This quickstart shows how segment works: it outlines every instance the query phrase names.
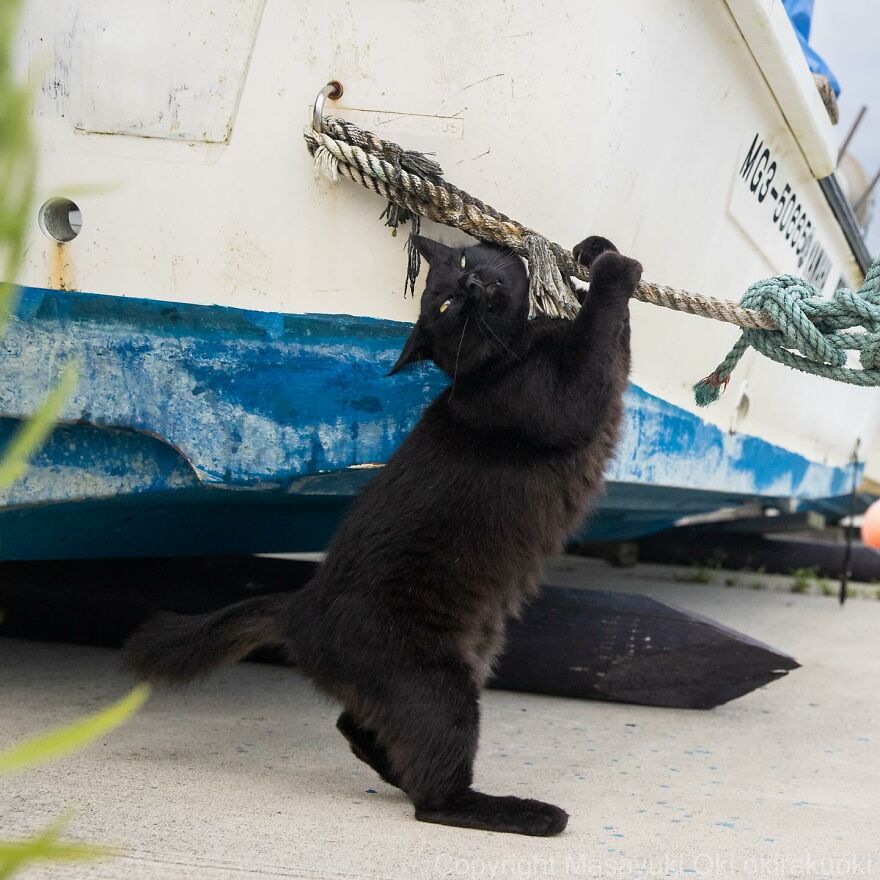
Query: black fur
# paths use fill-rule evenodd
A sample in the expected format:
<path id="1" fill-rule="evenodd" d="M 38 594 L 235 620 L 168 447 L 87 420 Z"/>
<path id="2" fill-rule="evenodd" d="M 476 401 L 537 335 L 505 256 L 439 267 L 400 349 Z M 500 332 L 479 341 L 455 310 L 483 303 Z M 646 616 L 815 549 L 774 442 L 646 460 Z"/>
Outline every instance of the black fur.
<path id="1" fill-rule="evenodd" d="M 205 615 L 181 615 L 168 612 L 157 614 L 131 636 L 126 643 L 126 663 L 144 677 L 173 684 L 182 684 L 213 671 L 223 664 L 240 659 L 259 647 L 266 645 L 284 645 L 286 636 L 277 626 L 275 615 L 284 613 L 288 597 L 282 594 L 248 599 Z"/>
<path id="2" fill-rule="evenodd" d="M 430 266 L 419 319 L 392 373 L 417 360 L 432 359 L 453 381 L 427 409 L 406 441 L 365 489 L 333 539 L 324 562 L 306 588 L 288 595 L 251 599 L 208 616 L 157 618 L 135 634 L 128 646 L 128 662 L 143 677 L 179 683 L 267 642 L 282 644 L 302 670 L 345 707 L 337 725 L 357 756 L 409 796 L 421 821 L 535 835 L 555 835 L 565 827 L 568 814 L 554 805 L 513 797 L 492 797 L 470 788 L 478 737 L 480 691 L 503 644 L 505 625 L 537 591 L 542 564 L 581 523 L 602 486 L 603 471 L 615 445 L 629 367 L 628 301 L 640 278 L 641 265 L 616 253 L 609 241 L 593 237 L 578 246 L 581 261 L 591 265 L 591 288 L 575 321 L 528 320 L 527 276 L 519 257 L 484 244 L 461 250 L 416 237 L 415 244 Z"/>

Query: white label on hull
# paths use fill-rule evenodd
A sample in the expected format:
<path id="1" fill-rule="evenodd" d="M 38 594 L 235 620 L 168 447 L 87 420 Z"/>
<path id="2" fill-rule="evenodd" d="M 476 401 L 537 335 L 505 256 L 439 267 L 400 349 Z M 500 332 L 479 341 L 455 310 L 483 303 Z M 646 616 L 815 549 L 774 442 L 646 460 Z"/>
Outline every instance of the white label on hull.
<path id="1" fill-rule="evenodd" d="M 815 219 L 801 197 L 801 186 L 795 181 L 786 165 L 784 154 L 759 132 L 746 139 L 735 173 L 728 211 L 747 236 L 765 256 L 777 272 L 801 276 L 821 291 L 833 287 L 840 274 L 819 237 Z"/>
<path id="2" fill-rule="evenodd" d="M 223 4 L 207 0 L 154 0 L 134 5 L 113 0 L 91 0 L 87 3 L 59 3 L 55 27 L 55 66 L 43 88 L 57 99 L 60 110 L 70 116 L 75 127 L 83 132 L 215 143 L 228 142 L 265 0 L 228 0 Z"/>
<path id="3" fill-rule="evenodd" d="M 461 118 L 441 116 L 399 113 L 387 111 L 340 108 L 338 114 L 363 128 L 372 131 L 381 136 L 394 140 L 397 135 L 425 136 L 449 139 L 462 139 L 464 123 Z"/>

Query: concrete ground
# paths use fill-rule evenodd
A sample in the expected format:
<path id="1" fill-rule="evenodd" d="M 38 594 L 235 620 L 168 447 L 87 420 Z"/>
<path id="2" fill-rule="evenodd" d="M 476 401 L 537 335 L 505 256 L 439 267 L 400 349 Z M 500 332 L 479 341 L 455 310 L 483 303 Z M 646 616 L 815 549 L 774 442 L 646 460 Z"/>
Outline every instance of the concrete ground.
<path id="1" fill-rule="evenodd" d="M 572 815 L 567 831 L 559 838 L 537 839 L 418 824 L 407 800 L 352 757 L 333 726 L 337 711 L 291 669 L 241 663 L 182 693 L 157 692 L 135 720 L 78 755 L 0 781 L 0 839 L 33 833 L 67 810 L 73 811 L 70 837 L 121 845 L 127 854 L 109 862 L 30 869 L 22 877 L 242 880 L 246 878 L 356 878 L 697 877 L 880 877 L 880 601 L 853 601 L 841 610 L 834 599 L 767 589 L 675 581 L 676 573 L 654 567 L 616 570 L 592 561 L 565 559 L 552 564 L 549 580 L 641 592 L 701 612 L 797 656 L 804 668 L 735 702 L 709 712 L 657 709 L 488 691 L 483 698 L 483 732 L 475 780 L 483 790 L 539 797 L 563 805 Z M 103 649 L 9 640 L 0 641 L 0 746 L 106 705 L 131 685 L 118 668 L 118 653 Z"/>

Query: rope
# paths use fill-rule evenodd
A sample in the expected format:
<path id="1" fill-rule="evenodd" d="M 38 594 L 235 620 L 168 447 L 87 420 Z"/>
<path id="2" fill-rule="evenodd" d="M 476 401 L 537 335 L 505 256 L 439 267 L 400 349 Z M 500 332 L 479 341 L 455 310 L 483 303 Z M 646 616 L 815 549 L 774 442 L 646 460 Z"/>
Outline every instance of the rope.
<path id="1" fill-rule="evenodd" d="M 840 289 L 829 299 L 821 298 L 815 287 L 800 278 L 784 275 L 760 281 L 750 287 L 742 299 L 742 306 L 761 309 L 773 317 L 778 330 L 757 330 L 745 328 L 741 337 L 714 372 L 693 387 L 697 405 L 704 406 L 718 399 L 721 389 L 727 385 L 733 370 L 749 346 L 776 361 L 792 368 L 855 385 L 874 386 L 880 384 L 880 258 L 870 268 L 863 285 L 858 291 Z M 858 351 L 862 369 L 847 366 L 847 351 Z M 867 332 L 854 333 L 849 330 L 859 325 Z"/>
<path id="2" fill-rule="evenodd" d="M 779 276 L 752 285 L 739 306 L 728 300 L 684 291 L 642 280 L 634 298 L 677 311 L 723 321 L 743 328 L 743 335 L 716 371 L 693 387 L 697 404 L 703 406 L 716 400 L 729 380 L 731 372 L 749 346 L 786 365 L 807 372 L 856 385 L 880 386 L 880 259 L 871 268 L 860 291 L 840 290 L 828 301 L 811 284 L 791 276 Z M 571 252 L 444 180 L 440 166 L 426 155 L 400 147 L 337 117 L 324 117 L 320 133 L 309 127 L 303 132 L 307 147 L 315 160 L 317 172 L 334 181 L 342 175 L 377 193 L 390 203 L 383 216 L 389 226 L 422 217 L 459 229 L 479 239 L 505 246 L 530 261 L 530 316 L 541 313 L 556 317 L 572 318 L 579 306 L 570 278 L 589 280 L 588 270 L 577 262 Z M 847 350 L 859 351 L 863 369 L 846 367 Z M 418 258 L 410 251 L 408 282 L 412 285 L 418 272 Z M 847 332 L 859 326 L 866 332 Z"/>

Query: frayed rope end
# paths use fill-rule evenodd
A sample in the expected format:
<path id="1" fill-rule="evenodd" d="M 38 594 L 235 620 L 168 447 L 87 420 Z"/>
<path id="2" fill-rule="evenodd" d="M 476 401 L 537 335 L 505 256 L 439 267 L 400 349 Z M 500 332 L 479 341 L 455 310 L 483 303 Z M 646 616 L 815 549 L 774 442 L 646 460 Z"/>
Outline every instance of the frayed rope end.
<path id="1" fill-rule="evenodd" d="M 421 267 L 421 258 L 419 252 L 415 246 L 414 237 L 420 233 L 421 218 L 417 215 L 413 214 L 410 219 L 411 223 L 411 231 L 408 237 L 406 246 L 407 256 L 407 268 L 404 291 L 404 297 L 408 290 L 412 297 L 415 297 L 415 286 Z"/>
<path id="2" fill-rule="evenodd" d="M 320 146 L 315 150 L 314 157 L 314 172 L 316 179 L 325 178 L 333 183 L 337 183 L 339 179 L 339 160 L 325 146 Z"/>
<path id="3" fill-rule="evenodd" d="M 530 233 L 524 237 L 523 241 L 527 256 L 529 277 L 529 319 L 533 318 L 540 314 L 555 318 L 572 318 L 578 313 L 579 305 L 572 291 L 562 275 L 556 262 L 548 241 L 535 233 Z"/>
<path id="4" fill-rule="evenodd" d="M 693 389 L 695 401 L 698 407 L 704 407 L 716 402 L 729 383 L 730 377 L 721 378 L 717 373 L 713 373 L 694 385 Z"/>

